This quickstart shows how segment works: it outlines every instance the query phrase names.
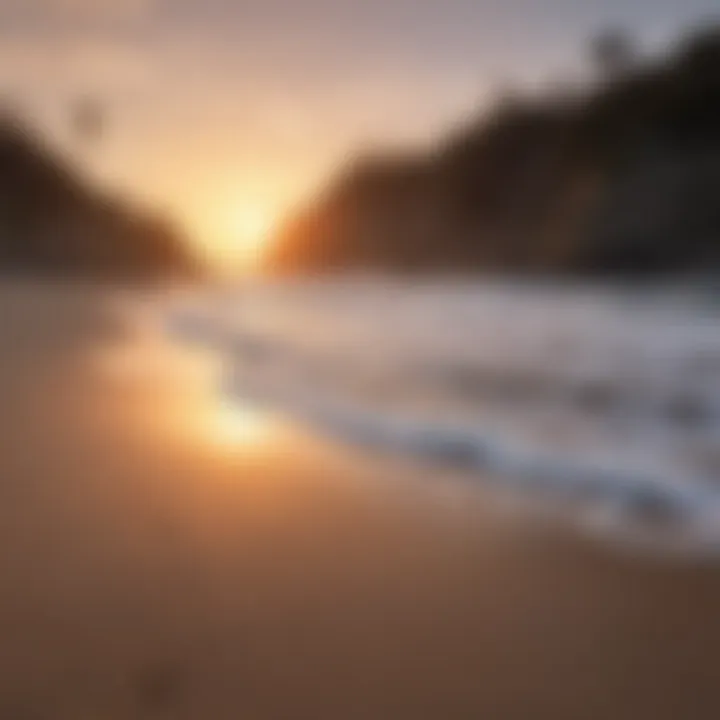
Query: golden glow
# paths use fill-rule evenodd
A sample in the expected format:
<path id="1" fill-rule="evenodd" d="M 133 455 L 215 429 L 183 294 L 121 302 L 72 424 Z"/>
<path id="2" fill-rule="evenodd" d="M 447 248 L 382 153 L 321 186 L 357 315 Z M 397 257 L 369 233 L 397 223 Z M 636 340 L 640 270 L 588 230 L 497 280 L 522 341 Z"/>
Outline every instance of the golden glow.
<path id="1" fill-rule="evenodd" d="M 232 447 L 244 448 L 261 446 L 270 441 L 273 435 L 273 424 L 270 418 L 261 411 L 254 408 L 225 400 L 218 400 L 212 431 L 215 438 L 221 445 Z"/>
<path id="2" fill-rule="evenodd" d="M 213 217 L 204 218 L 205 231 L 200 233 L 204 243 L 204 250 L 210 264 L 223 272 L 231 274 L 242 273 L 251 273 L 257 270 L 262 262 L 263 256 L 270 238 L 274 220 L 272 213 L 258 205 L 241 205 L 218 213 Z"/>

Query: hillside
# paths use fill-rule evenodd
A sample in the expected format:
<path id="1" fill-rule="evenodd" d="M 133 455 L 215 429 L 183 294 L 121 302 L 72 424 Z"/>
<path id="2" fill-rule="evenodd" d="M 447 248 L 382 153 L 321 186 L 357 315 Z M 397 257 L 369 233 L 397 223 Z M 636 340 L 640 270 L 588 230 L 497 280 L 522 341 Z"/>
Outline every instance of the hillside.
<path id="1" fill-rule="evenodd" d="M 418 156 L 360 158 L 342 173 L 314 203 L 288 221 L 275 240 L 268 267 L 280 272 L 321 271 L 344 269 L 498 271 L 540 273 L 660 273 L 720 267 L 720 29 L 712 29 L 685 40 L 663 58 L 639 63 L 587 88 L 560 95 L 556 92 L 533 98 L 512 97 Z"/>
<path id="2" fill-rule="evenodd" d="M 0 121 L 0 271 L 32 274 L 122 278 L 137 277 L 184 276 L 196 272 L 197 268 L 182 234 L 167 221 L 120 199 L 107 196 L 90 186 L 72 166 L 17 120 L 5 118 Z"/>

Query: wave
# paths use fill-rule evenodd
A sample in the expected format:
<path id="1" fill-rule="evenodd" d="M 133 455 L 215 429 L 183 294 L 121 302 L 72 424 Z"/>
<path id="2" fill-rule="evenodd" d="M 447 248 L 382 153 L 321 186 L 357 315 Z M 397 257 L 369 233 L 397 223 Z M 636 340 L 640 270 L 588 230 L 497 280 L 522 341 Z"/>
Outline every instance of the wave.
<path id="1" fill-rule="evenodd" d="M 687 292 L 518 285 L 360 281 L 255 286 L 236 293 L 198 298 L 168 313 L 168 330 L 177 338 L 212 348 L 224 358 L 226 370 L 221 390 L 227 397 L 269 405 L 344 441 L 454 467 L 494 487 L 578 510 L 603 509 L 627 526 L 683 538 L 695 547 L 715 547 L 720 539 L 720 332 L 714 305 Z"/>

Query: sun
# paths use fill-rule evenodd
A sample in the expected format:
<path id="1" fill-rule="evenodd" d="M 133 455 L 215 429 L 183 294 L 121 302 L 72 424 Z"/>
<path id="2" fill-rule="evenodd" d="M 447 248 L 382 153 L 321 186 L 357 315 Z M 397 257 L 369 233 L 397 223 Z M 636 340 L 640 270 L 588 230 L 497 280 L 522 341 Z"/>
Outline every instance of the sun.
<path id="1" fill-rule="evenodd" d="M 240 241 L 249 247 L 254 246 L 262 245 L 271 229 L 271 219 L 267 213 L 260 208 L 252 207 L 239 208 L 235 211 L 234 224 Z"/>
<path id="2" fill-rule="evenodd" d="M 261 265 L 264 254 L 268 246 L 274 222 L 272 214 L 261 207 L 248 205 L 231 208 L 216 224 L 213 241 L 209 251 L 216 258 L 221 270 L 233 273 L 253 273 Z"/>

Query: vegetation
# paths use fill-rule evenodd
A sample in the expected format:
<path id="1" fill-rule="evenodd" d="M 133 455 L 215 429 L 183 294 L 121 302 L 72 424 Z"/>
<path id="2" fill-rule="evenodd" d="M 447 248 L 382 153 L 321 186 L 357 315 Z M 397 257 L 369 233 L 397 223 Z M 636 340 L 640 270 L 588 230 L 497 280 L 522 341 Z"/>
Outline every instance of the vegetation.
<path id="1" fill-rule="evenodd" d="M 603 36 L 592 46 L 601 74 L 592 87 L 560 96 L 554 91 L 538 98 L 510 97 L 426 153 L 413 157 L 369 157 L 355 162 L 311 205 L 288 222 L 276 239 L 268 264 L 279 271 L 324 271 L 342 269 L 379 269 L 397 271 L 437 269 L 543 273 L 660 272 L 720 268 L 720 27 L 687 38 L 667 56 L 650 62 L 638 60 L 628 39 L 621 34 Z"/>
<path id="2" fill-rule="evenodd" d="M 181 233 L 166 220 L 150 214 L 116 198 L 108 197 L 88 186 L 70 164 L 52 151 L 21 122 L 7 117 L 0 121 L 0 269 L 5 271 L 115 278 L 186 276 L 196 272 L 197 266 Z"/>

